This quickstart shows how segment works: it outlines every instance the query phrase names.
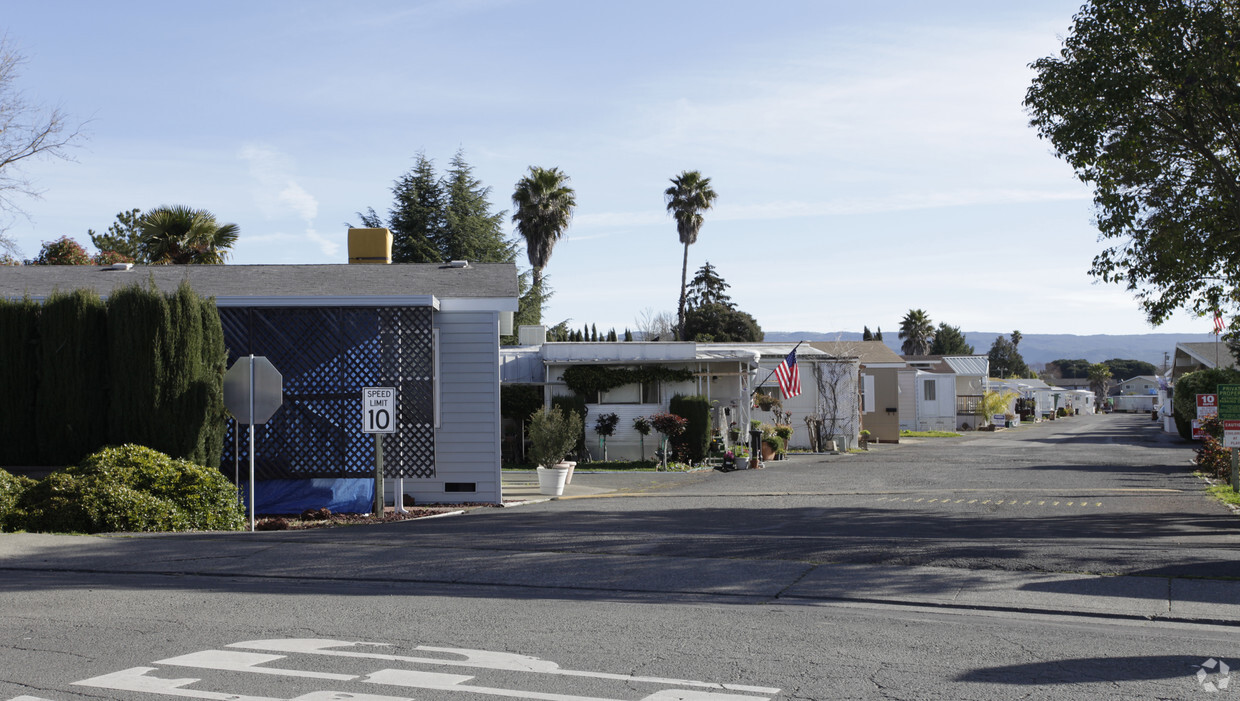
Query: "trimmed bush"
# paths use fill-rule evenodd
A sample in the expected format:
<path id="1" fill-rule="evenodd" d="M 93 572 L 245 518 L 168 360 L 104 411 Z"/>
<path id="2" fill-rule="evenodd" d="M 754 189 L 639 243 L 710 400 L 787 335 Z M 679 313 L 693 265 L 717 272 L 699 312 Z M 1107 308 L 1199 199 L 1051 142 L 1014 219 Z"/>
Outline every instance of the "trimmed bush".
<path id="1" fill-rule="evenodd" d="M 535 464 L 545 467 L 551 467 L 563 460 L 576 444 L 583 431 L 582 419 L 573 411 L 566 412 L 557 407 L 549 409 L 541 409 L 533 413 L 530 419 L 529 433 L 531 442 L 529 456 Z"/>
<path id="2" fill-rule="evenodd" d="M 161 392 L 163 385 L 165 346 L 170 342 L 171 318 L 166 296 L 153 289 L 145 289 L 135 284 L 118 290 L 111 295 L 107 303 L 109 319 L 108 332 L 110 369 L 114 382 L 109 411 L 109 442 L 118 445 L 129 443 L 158 447 L 158 438 L 161 432 L 157 420 L 161 406 Z"/>
<path id="3" fill-rule="evenodd" d="M 680 454 L 694 463 L 699 463 L 705 458 L 709 448 L 711 429 L 710 402 L 706 397 L 698 395 L 692 396 L 675 395 L 669 403 L 669 412 L 685 418 L 687 422 L 686 429 L 682 435 L 673 440 Z"/>
<path id="4" fill-rule="evenodd" d="M 44 304 L 39 319 L 38 331 L 41 342 L 40 383 L 36 404 L 39 465 L 72 465 L 107 442 L 109 395 L 106 308 L 98 295 L 92 291 L 79 290 L 68 294 L 52 293 Z"/>
<path id="5" fill-rule="evenodd" d="M 79 465 L 52 475 L 27 490 L 19 503 L 26 513 L 25 529 L 33 531 L 88 532 L 195 530 L 237 530 L 243 527 L 244 519 L 233 485 L 217 470 L 174 458 L 145 447 L 127 445 L 103 449 L 90 456 Z"/>
<path id="6" fill-rule="evenodd" d="M 17 530 L 25 521 L 25 513 L 19 509 L 18 505 L 23 495 L 34 485 L 35 481 L 25 476 L 15 475 L 0 469 L 0 530 L 6 531 Z"/>
<path id="7" fill-rule="evenodd" d="M 584 425 L 589 412 L 585 400 L 582 396 L 575 394 L 566 396 L 560 395 L 552 397 L 552 407 L 557 407 L 566 413 L 572 410 L 580 419 L 582 427 L 577 440 L 570 452 L 575 452 L 582 455 L 586 451 Z"/>
<path id="8" fill-rule="evenodd" d="M 40 358 L 37 329 L 40 305 L 27 298 L 22 300 L 0 300 L 0 376 L 0 465 L 19 466 L 39 465 L 38 446 L 35 439 L 37 422 L 36 407 Z"/>

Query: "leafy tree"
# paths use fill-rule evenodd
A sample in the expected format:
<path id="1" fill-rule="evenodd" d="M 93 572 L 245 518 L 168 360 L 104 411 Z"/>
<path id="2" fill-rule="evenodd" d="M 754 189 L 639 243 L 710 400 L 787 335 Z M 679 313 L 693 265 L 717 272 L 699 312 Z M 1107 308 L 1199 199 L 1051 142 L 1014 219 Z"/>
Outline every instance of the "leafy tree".
<path id="1" fill-rule="evenodd" d="M 707 261 L 695 274 L 686 291 L 686 307 L 694 307 L 707 304 L 721 304 L 731 309 L 736 309 L 726 291 L 730 287 L 718 273 L 716 268 Z"/>
<path id="2" fill-rule="evenodd" d="M 967 343 L 965 335 L 960 331 L 959 327 L 949 325 L 945 323 L 940 323 L 936 331 L 931 345 L 930 354 L 935 355 L 973 355 L 975 351 L 973 346 Z"/>
<path id="3" fill-rule="evenodd" d="M 153 264 L 222 264 L 228 257 L 239 236 L 239 227 L 235 224 L 219 224 L 213 214 L 205 210 L 197 210 L 181 205 L 171 206 L 162 206 L 150 211 L 141 218 L 140 226 L 142 233 L 141 256 Z"/>
<path id="4" fill-rule="evenodd" d="M 1048 369 L 1053 369 L 1061 378 L 1088 378 L 1090 364 L 1088 360 L 1084 359 L 1058 359 L 1048 362 Z"/>
<path id="5" fill-rule="evenodd" d="M 924 310 L 916 309 L 908 312 L 902 320 L 899 338 L 903 340 L 902 348 L 903 354 L 916 356 L 927 355 L 930 351 L 934 329 L 932 322 Z"/>
<path id="6" fill-rule="evenodd" d="M 33 262 L 37 265 L 91 265 L 93 261 L 82 246 L 74 240 L 66 236 L 51 242 L 44 242 L 39 254 Z"/>
<path id="7" fill-rule="evenodd" d="M 539 291 L 542 287 L 542 271 L 549 261 L 555 243 L 562 237 L 571 219 L 576 203 L 574 189 L 568 186 L 569 177 L 557 168 L 545 169 L 531 166 L 527 175 L 517 182 L 512 198 L 514 209 L 512 219 L 516 226 L 517 233 L 525 240 L 528 259 L 533 270 L 533 286 Z"/>
<path id="8" fill-rule="evenodd" d="M 868 327 L 869 326 L 864 326 L 863 328 L 862 341 L 870 341 L 875 340 L 873 334 Z"/>
<path id="9" fill-rule="evenodd" d="M 17 85 L 18 69 L 26 59 L 0 34 L 0 212 L 21 213 L 22 209 L 14 202 L 17 197 L 37 197 L 39 193 L 22 172 L 23 166 L 37 158 L 46 157 L 69 159 L 69 148 L 82 138 L 80 130 L 69 125 L 66 116 L 58 109 L 45 110 L 39 106 L 28 102 Z M 16 258 L 20 253 L 11 239 L 0 237 L 0 254 Z M 4 231 L 4 223 L 0 221 L 0 232 Z"/>
<path id="10" fill-rule="evenodd" d="M 990 369 L 993 376 L 1003 378 L 1014 378 L 1032 377 L 1032 372 L 1026 364 L 1016 347 L 1008 337 L 1000 335 L 995 340 L 988 353 Z"/>
<path id="11" fill-rule="evenodd" d="M 1152 376 L 1157 374 L 1157 368 L 1152 364 L 1144 361 L 1132 359 L 1110 359 L 1102 362 L 1110 371 L 1113 377 L 1123 379 L 1130 379 L 1134 377 L 1145 375 Z"/>
<path id="12" fill-rule="evenodd" d="M 105 233 L 98 234 L 91 229 L 87 232 L 92 244 L 102 255 L 111 252 L 127 258 L 132 262 L 147 263 L 142 246 L 141 209 L 135 208 L 116 214 L 116 221 L 111 224 Z"/>
<path id="13" fill-rule="evenodd" d="M 687 310 L 685 315 L 683 339 L 705 342 L 761 342 L 765 335 L 754 318 L 749 314 L 719 303 L 698 305 Z"/>
<path id="14" fill-rule="evenodd" d="M 441 250 L 445 260 L 466 260 L 480 262 L 515 262 L 517 245 L 505 236 L 502 227 L 507 212 L 492 212 L 489 200 L 491 188 L 483 185 L 473 174 L 472 167 L 466 162 L 462 151 L 458 151 L 453 157 L 444 182 L 446 202 L 445 218 L 447 239 L 443 243 Z"/>
<path id="15" fill-rule="evenodd" d="M 678 338 L 685 338 L 685 323 L 688 247 L 696 241 L 703 223 L 703 212 L 711 208 L 718 195 L 711 187 L 709 178 L 705 178 L 697 171 L 684 171 L 670 180 L 673 184 L 664 191 L 667 211 L 676 219 L 679 240 L 684 246 L 684 256 L 682 266 L 682 277 L 676 329 Z"/>
<path id="16" fill-rule="evenodd" d="M 1090 381 L 1091 390 L 1095 393 L 1096 404 L 1100 406 L 1105 399 L 1108 392 L 1112 375 L 1110 369 L 1104 364 L 1090 364 L 1088 377 Z"/>
<path id="17" fill-rule="evenodd" d="M 1211 0 L 1094 0 L 1081 8 L 1059 55 L 1038 59 L 1032 66 L 1037 74 L 1024 99 L 1033 125 L 1084 182 L 1093 186 L 1097 225 L 1102 238 L 1116 242 L 1093 259 L 1091 274 L 1105 281 L 1122 283 L 1135 292 L 1149 320 L 1157 325 L 1179 307 L 1210 315 L 1240 287 L 1240 249 L 1234 242 L 1240 227 L 1240 67 L 1236 37 L 1240 30 L 1240 11 L 1234 3 Z"/>

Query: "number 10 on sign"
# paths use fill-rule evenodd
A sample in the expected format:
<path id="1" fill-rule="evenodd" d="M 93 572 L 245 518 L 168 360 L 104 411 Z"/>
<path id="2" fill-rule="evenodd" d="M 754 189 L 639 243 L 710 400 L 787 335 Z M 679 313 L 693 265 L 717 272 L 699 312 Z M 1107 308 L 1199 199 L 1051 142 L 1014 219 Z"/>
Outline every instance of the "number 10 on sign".
<path id="1" fill-rule="evenodd" d="M 372 388 L 363 388 L 363 411 L 362 420 L 364 433 L 377 433 L 388 434 L 396 432 L 396 393 L 395 388 Z"/>

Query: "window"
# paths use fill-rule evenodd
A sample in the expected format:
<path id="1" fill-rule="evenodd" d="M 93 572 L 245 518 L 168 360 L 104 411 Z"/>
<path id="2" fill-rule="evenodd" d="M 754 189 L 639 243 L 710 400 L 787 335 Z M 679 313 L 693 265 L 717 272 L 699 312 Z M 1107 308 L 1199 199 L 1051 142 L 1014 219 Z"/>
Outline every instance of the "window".
<path id="1" fill-rule="evenodd" d="M 657 381 L 649 383 L 635 383 L 629 384 L 599 393 L 596 403 L 601 404 L 659 404 L 659 389 Z"/>
<path id="2" fill-rule="evenodd" d="M 932 379 L 926 379 L 924 382 L 924 386 L 923 399 L 927 401 L 936 401 L 936 382 Z"/>

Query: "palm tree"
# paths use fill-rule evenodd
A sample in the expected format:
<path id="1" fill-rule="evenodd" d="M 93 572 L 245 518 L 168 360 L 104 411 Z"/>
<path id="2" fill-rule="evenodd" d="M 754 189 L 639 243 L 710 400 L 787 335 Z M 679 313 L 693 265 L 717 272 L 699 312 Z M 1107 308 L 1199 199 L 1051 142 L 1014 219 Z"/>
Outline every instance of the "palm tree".
<path id="1" fill-rule="evenodd" d="M 684 247 L 684 254 L 677 322 L 677 338 L 682 339 L 684 335 L 684 322 L 686 298 L 687 263 L 688 247 L 696 241 L 703 222 L 702 212 L 711 208 L 717 194 L 710 186 L 710 179 L 702 177 L 699 171 L 685 171 L 671 180 L 672 186 L 665 190 L 666 207 L 676 220 L 679 238 Z"/>
<path id="2" fill-rule="evenodd" d="M 910 310 L 902 320 L 898 338 L 903 339 L 902 350 L 904 355 L 927 355 L 931 346 L 934 329 L 932 322 L 923 309 Z"/>
<path id="3" fill-rule="evenodd" d="M 158 207 L 146 213 L 140 223 L 141 239 L 140 246 L 146 258 L 155 264 L 222 264 L 230 255 L 230 249 L 238 239 L 239 229 L 236 224 L 219 224 L 210 212 L 178 205 Z"/>
<path id="4" fill-rule="evenodd" d="M 569 177 L 557 168 L 546 169 L 531 166 L 527 175 L 517 182 L 512 198 L 515 210 L 512 218 L 518 233 L 525 239 L 528 258 L 533 270 L 532 290 L 538 299 L 542 298 L 542 271 L 549 261 L 555 243 L 562 237 L 571 219 L 576 203 L 574 190 L 568 186 Z"/>

